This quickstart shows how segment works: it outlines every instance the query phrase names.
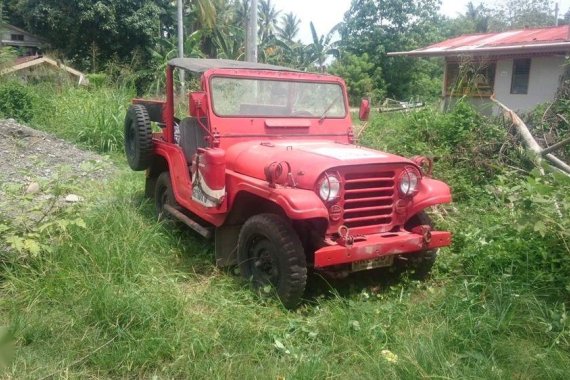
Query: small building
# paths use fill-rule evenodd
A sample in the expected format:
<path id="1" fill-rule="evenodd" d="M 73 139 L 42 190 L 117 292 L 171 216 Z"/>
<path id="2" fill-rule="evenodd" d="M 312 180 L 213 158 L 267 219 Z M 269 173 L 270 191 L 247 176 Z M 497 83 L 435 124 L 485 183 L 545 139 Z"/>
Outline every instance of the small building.
<path id="1" fill-rule="evenodd" d="M 445 107 L 461 96 L 466 96 L 481 109 L 491 112 L 493 108 L 489 104 L 489 99 L 494 93 L 496 99 L 515 111 L 526 112 L 533 110 L 539 104 L 553 100 L 560 86 L 562 78 L 567 69 L 566 63 L 570 53 L 570 25 L 563 26 L 515 30 L 506 32 L 466 35 L 450 39 L 427 47 L 405 52 L 387 53 L 390 56 L 431 57 L 444 57 L 444 76 L 442 94 Z"/>
<path id="2" fill-rule="evenodd" d="M 44 40 L 24 30 L 9 24 L 2 24 L 0 27 L 0 46 L 7 46 L 15 48 L 19 56 L 31 56 L 40 54 L 42 48 L 45 44 Z"/>

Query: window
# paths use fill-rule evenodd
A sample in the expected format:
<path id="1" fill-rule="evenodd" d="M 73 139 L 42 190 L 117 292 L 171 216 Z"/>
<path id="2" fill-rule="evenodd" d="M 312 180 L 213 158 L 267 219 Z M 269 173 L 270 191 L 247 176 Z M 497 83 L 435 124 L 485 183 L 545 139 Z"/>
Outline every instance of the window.
<path id="1" fill-rule="evenodd" d="M 528 94 L 529 77 L 531 64 L 531 59 L 529 58 L 527 59 L 517 59 L 513 60 L 513 67 L 511 89 L 511 94 Z"/>
<path id="2" fill-rule="evenodd" d="M 335 83 L 319 82 L 303 82 L 279 80 L 218 77 L 213 77 L 211 83 L 212 91 L 213 109 L 218 116 L 239 117 L 247 116 L 256 117 L 267 117 L 342 118 L 346 117 L 345 99 L 341 86 Z"/>
<path id="3" fill-rule="evenodd" d="M 24 41 L 24 35 L 22 34 L 11 34 L 11 40 L 14 41 Z"/>

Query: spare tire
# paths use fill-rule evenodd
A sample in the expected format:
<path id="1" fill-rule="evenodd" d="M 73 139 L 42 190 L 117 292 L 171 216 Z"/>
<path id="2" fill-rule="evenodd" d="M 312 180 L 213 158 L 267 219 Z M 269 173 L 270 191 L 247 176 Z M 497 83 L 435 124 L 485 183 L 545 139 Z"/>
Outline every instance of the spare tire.
<path id="1" fill-rule="evenodd" d="M 136 104 L 130 106 L 125 117 L 124 130 L 124 141 L 126 158 L 132 170 L 139 171 L 145 170 L 150 166 L 153 156 L 152 132 L 150 119 L 147 111 L 144 105 Z"/>

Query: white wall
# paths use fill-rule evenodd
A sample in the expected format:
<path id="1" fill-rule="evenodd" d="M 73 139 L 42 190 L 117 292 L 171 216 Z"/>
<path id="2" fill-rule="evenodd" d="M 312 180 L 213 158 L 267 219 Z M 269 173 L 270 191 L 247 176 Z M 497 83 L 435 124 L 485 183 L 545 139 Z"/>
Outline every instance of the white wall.
<path id="1" fill-rule="evenodd" d="M 560 84 L 560 80 L 564 70 L 564 56 L 543 56 L 539 57 L 532 57 L 529 79 L 528 94 L 511 94 L 511 86 L 513 63 L 513 59 L 497 60 L 495 83 L 495 90 L 496 98 L 507 106 L 515 111 L 527 112 L 532 110 L 538 105 L 553 99 Z"/>
<path id="2" fill-rule="evenodd" d="M 4 25 L 2 30 L 0 30 L 0 38 L 2 43 L 11 46 L 18 46 L 27 47 L 31 46 L 36 47 L 40 47 L 41 43 L 38 38 L 28 33 L 19 30 L 13 29 L 8 25 Z M 24 41 L 11 41 L 11 34 L 20 34 L 24 36 Z"/>

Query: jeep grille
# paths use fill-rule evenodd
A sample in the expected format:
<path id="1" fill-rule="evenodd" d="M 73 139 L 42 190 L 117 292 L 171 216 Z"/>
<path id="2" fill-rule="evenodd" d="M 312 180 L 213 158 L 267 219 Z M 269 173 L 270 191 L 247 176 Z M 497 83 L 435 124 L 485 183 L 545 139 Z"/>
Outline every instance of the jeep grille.
<path id="1" fill-rule="evenodd" d="M 395 188 L 395 172 L 391 171 L 373 172 L 368 170 L 365 172 L 355 172 L 351 171 L 343 174 L 344 180 L 343 199 L 344 221 L 344 225 L 350 228 L 382 226 L 392 224 L 392 219 Z"/>

